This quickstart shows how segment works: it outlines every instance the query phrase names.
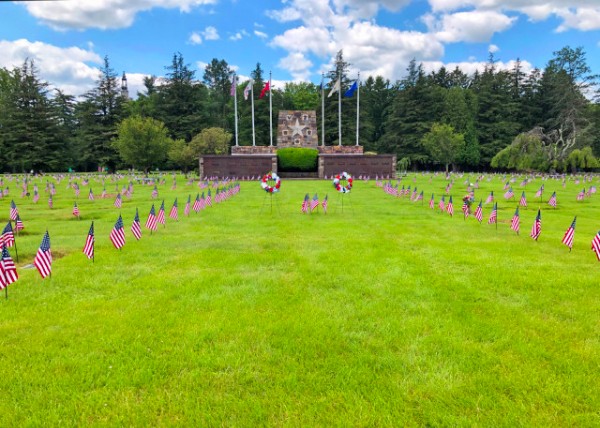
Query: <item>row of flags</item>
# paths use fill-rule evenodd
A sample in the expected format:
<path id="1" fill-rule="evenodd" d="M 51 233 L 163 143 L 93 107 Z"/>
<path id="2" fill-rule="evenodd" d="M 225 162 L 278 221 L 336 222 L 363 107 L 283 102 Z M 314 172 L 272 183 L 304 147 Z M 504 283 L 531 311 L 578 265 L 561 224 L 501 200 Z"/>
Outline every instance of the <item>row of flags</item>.
<path id="1" fill-rule="evenodd" d="M 0 290 L 15 282 L 19 277 L 13 260 L 8 249 L 14 246 L 16 252 L 16 244 L 11 221 L 10 220 L 0 236 L 0 246 L 2 253 L 0 260 Z M 42 278 L 50 277 L 52 270 L 52 256 L 50 236 L 46 230 L 39 248 L 34 258 L 33 264 Z M 157 230 L 158 224 L 166 225 L 164 199 L 157 213 L 153 203 L 144 226 L 152 232 Z M 123 220 L 120 214 L 109 235 L 109 239 L 115 248 L 120 249 L 124 246 L 126 240 Z M 87 258 L 94 260 L 95 254 L 95 238 L 94 223 L 92 221 L 82 251 Z M 191 210 L 198 212 L 207 207 L 212 206 L 212 202 L 201 198 L 198 193 L 193 205 L 189 194 L 184 210 L 185 215 L 189 216 Z M 138 241 L 142 236 L 142 230 L 137 207 L 131 227 L 132 234 Z M 221 192 L 219 203 L 239 193 L 240 188 L 239 183 L 231 186 L 232 192 Z M 178 201 L 176 197 L 168 217 L 178 222 Z"/>
<path id="2" fill-rule="evenodd" d="M 327 194 L 320 204 L 319 199 L 316 193 L 311 200 L 308 193 L 304 197 L 301 207 L 301 213 L 307 213 L 311 212 L 311 213 L 321 205 L 324 213 L 327 213 L 328 203 L 328 196 Z"/>
<path id="3" fill-rule="evenodd" d="M 398 190 L 398 185 L 392 186 L 391 181 L 381 185 L 385 193 L 398 197 L 411 194 L 410 189 L 404 189 Z M 561 241 L 571 251 L 573 246 L 576 222 L 576 216 L 565 233 Z M 519 206 L 526 206 L 523 193 L 522 199 L 516 209 L 514 214 L 511 219 L 510 229 L 519 234 L 520 230 L 521 222 Z M 541 234 L 542 230 L 542 224 L 541 211 L 539 208 L 531 229 L 530 237 L 537 241 Z M 443 194 L 438 204 L 440 211 L 448 213 L 452 217 L 454 213 L 454 206 L 451 194 L 447 203 Z M 600 230 L 592 241 L 591 248 L 595 253 L 600 262 Z M 496 201 L 491 212 L 487 224 L 497 224 L 498 220 L 497 213 L 498 209 Z M 481 223 L 483 220 L 483 212 L 482 201 L 480 201 L 474 213 L 474 217 Z M 470 215 L 470 205 L 467 198 L 464 198 L 462 208 L 463 215 L 465 219 Z M 556 207 L 557 203 L 556 191 L 553 193 L 548 202 L 549 205 Z M 429 202 L 429 209 L 435 209 L 435 201 L 433 193 Z M 416 187 L 410 199 L 412 201 L 420 200 L 416 193 Z M 491 192 L 486 202 L 493 202 L 493 192 Z"/>

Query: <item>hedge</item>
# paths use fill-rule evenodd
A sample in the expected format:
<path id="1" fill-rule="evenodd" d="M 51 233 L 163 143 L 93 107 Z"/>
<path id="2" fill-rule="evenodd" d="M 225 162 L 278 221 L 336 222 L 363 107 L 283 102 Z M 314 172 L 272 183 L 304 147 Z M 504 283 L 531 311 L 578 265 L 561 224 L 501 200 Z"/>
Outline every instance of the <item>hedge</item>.
<path id="1" fill-rule="evenodd" d="M 277 150 L 278 164 L 278 170 L 288 172 L 308 172 L 317 170 L 318 154 L 319 153 L 317 149 L 303 148 L 285 148 Z"/>

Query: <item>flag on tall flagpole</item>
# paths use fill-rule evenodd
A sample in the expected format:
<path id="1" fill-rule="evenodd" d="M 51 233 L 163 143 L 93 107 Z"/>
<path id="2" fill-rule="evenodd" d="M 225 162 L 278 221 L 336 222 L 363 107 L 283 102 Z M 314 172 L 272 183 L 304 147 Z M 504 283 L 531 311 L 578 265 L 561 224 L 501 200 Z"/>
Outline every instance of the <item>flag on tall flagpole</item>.
<path id="1" fill-rule="evenodd" d="M 52 257 L 50 243 L 50 239 L 48 231 L 46 231 L 39 248 L 34 259 L 34 265 L 42 277 L 45 278 L 51 274 L 52 262 Z"/>
<path id="2" fill-rule="evenodd" d="M 344 97 L 352 97 L 357 90 L 358 86 L 358 80 L 356 80 L 348 90 L 344 93 Z M 339 88 L 338 89 L 339 91 Z"/>
<path id="3" fill-rule="evenodd" d="M 541 212 L 538 208 L 538 212 L 534 222 L 532 228 L 530 235 L 533 239 L 537 241 L 541 233 Z"/>
<path id="4" fill-rule="evenodd" d="M 86 238 L 86 241 L 84 245 L 83 252 L 87 257 L 88 259 L 92 259 L 94 256 L 94 243 L 95 239 L 94 234 L 94 222 L 92 221 L 88 234 Z"/>
<path id="5" fill-rule="evenodd" d="M 248 98 L 251 92 L 253 84 L 254 83 L 252 79 L 250 79 L 244 90 L 243 94 L 244 96 L 244 100 L 248 100 Z"/>
<path id="6" fill-rule="evenodd" d="M 332 96 L 335 93 L 339 91 L 340 91 L 341 79 L 338 78 L 337 80 L 332 87 L 328 95 L 328 98 Z"/>
<path id="7" fill-rule="evenodd" d="M 516 210 L 511 222 L 511 229 L 515 231 L 518 235 L 519 232 L 520 226 L 520 221 L 519 210 L 518 205 L 516 209 Z"/>
<path id="8" fill-rule="evenodd" d="M 259 95 L 259 99 L 262 99 L 269 90 L 270 93 L 270 81 L 267 81 L 264 86 Z"/>
<path id="9" fill-rule="evenodd" d="M 109 235 L 109 237 L 116 249 L 121 249 L 125 244 L 125 236 L 122 218 L 120 214 L 114 226 Z"/>
<path id="10" fill-rule="evenodd" d="M 132 233 L 136 239 L 137 240 L 141 239 L 142 233 L 141 229 L 141 225 L 139 217 L 138 209 L 136 207 L 136 211 L 134 219 L 132 223 L 131 230 Z"/>
<path id="11" fill-rule="evenodd" d="M 576 217 L 577 219 L 576 215 L 575 217 L 562 239 L 562 243 L 568 246 L 571 252 L 571 250 L 573 245 L 575 228 L 576 226 Z"/>
<path id="12" fill-rule="evenodd" d="M 595 252 L 598 259 L 600 262 L 600 232 L 598 232 L 591 242 L 591 249 Z"/>

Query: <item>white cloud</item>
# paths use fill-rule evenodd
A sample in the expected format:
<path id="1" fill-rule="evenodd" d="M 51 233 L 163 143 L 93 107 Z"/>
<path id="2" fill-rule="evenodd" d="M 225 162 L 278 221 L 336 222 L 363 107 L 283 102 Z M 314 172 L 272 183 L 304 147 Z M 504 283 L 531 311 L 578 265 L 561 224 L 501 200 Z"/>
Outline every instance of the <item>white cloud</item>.
<path id="1" fill-rule="evenodd" d="M 218 32 L 216 28 L 212 26 L 207 26 L 203 32 L 203 35 L 206 40 L 217 40 L 220 38 Z"/>
<path id="2" fill-rule="evenodd" d="M 79 96 L 95 86 L 95 81 L 99 78 L 99 69 L 88 64 L 100 64 L 104 61 L 99 55 L 92 51 L 74 47 L 63 48 L 41 42 L 33 42 L 23 39 L 12 41 L 0 40 L 0 66 L 11 69 L 20 66 L 27 59 L 32 59 L 39 70 L 39 74 L 42 79 L 71 95 Z"/>
<path id="3" fill-rule="evenodd" d="M 261 31 L 255 30 L 254 33 L 257 37 L 262 38 L 267 38 L 268 36 L 267 34 Z"/>
<path id="4" fill-rule="evenodd" d="M 137 93 L 146 94 L 146 88 L 144 85 L 144 78 L 150 76 L 142 73 L 126 73 L 126 77 L 127 79 L 129 96 L 133 99 L 137 98 Z"/>
<path id="5" fill-rule="evenodd" d="M 562 32 L 572 28 L 583 31 L 591 31 L 600 29 L 600 7 L 595 9 L 589 8 L 580 8 L 575 10 L 574 12 L 569 9 L 562 9 L 555 13 L 563 19 L 563 23 L 555 30 L 558 32 Z"/>
<path id="6" fill-rule="evenodd" d="M 493 44 L 490 44 L 488 48 L 488 52 L 493 53 L 495 53 L 499 51 L 500 49 L 497 45 Z"/>
<path id="7" fill-rule="evenodd" d="M 238 41 L 242 39 L 243 38 L 248 36 L 248 32 L 245 30 L 241 30 L 234 34 L 229 37 L 229 40 L 234 41 Z"/>
<path id="8" fill-rule="evenodd" d="M 310 76 L 310 68 L 314 64 L 309 60 L 300 52 L 294 52 L 296 53 L 291 53 L 287 56 L 281 59 L 278 66 L 289 71 L 292 76 L 293 80 L 300 81 L 305 81 L 309 80 Z"/>
<path id="9" fill-rule="evenodd" d="M 443 66 L 449 71 L 451 71 L 458 67 L 460 70 L 469 75 L 473 75 L 476 71 L 483 72 L 485 68 L 490 63 L 486 61 L 476 61 L 454 62 L 445 63 L 441 61 L 423 61 L 423 68 L 426 73 L 437 71 Z M 510 70 L 514 68 L 516 64 L 516 60 L 511 60 L 507 62 L 495 61 L 494 66 L 496 70 Z M 528 74 L 535 68 L 528 61 L 521 61 L 520 66 L 523 73 Z"/>
<path id="10" fill-rule="evenodd" d="M 105 0 L 101 1 L 93 0 L 79 0 L 73 1 L 23 2 L 29 13 L 44 23 L 55 29 L 61 30 L 76 29 L 80 30 L 88 28 L 112 29 L 129 27 L 133 22 L 137 13 L 155 8 L 178 9 L 182 12 L 189 12 L 193 7 L 216 4 L 218 0 Z"/>
<path id="11" fill-rule="evenodd" d="M 202 37 L 197 32 L 193 32 L 190 36 L 188 40 L 192 45 L 197 45 L 202 43 Z"/>
<path id="12" fill-rule="evenodd" d="M 473 11 L 469 12 L 460 12 L 453 14 L 443 15 L 440 19 L 436 19 L 433 15 L 426 15 L 422 18 L 429 30 L 435 33 L 437 38 L 442 41 L 447 43 L 460 42 L 484 42 L 489 41 L 494 33 L 504 31 L 512 26 L 516 19 L 494 11 Z"/>

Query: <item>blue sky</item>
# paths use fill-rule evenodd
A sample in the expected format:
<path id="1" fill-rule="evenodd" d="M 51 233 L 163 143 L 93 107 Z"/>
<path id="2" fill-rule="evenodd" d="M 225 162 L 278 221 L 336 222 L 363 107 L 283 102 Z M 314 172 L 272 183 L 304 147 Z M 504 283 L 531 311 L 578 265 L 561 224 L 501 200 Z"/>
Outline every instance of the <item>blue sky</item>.
<path id="1" fill-rule="evenodd" d="M 492 50 L 499 67 L 511 67 L 515 59 L 520 58 L 525 68 L 544 67 L 554 52 L 567 45 L 585 48 L 588 63 L 595 73 L 600 73 L 600 0 L 158 0 L 75 0 L 36 2 L 0 2 L 0 66 L 11 68 L 22 63 L 25 58 L 33 58 L 39 67 L 42 78 L 74 95 L 79 95 L 93 86 L 101 60 L 107 54 L 112 67 L 119 73 L 126 70 L 132 95 L 141 90 L 143 75 L 163 75 L 175 52 L 180 52 L 201 80 L 204 66 L 214 58 L 223 59 L 244 79 L 259 61 L 264 71 L 272 71 L 275 88 L 287 81 L 320 81 L 321 73 L 331 69 L 335 53 L 342 49 L 354 75 L 381 75 L 394 81 L 403 77 L 409 61 L 414 57 L 429 71 L 444 65 L 453 68 L 457 65 L 469 73 L 482 68 Z"/>

